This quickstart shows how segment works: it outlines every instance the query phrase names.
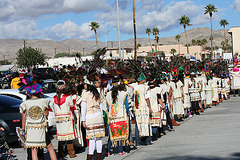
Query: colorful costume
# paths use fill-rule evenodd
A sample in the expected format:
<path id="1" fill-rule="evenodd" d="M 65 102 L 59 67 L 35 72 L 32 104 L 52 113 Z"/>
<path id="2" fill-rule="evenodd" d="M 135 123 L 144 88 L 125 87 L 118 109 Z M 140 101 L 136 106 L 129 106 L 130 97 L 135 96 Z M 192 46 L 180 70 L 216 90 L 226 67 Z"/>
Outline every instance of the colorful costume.
<path id="1" fill-rule="evenodd" d="M 127 110 L 125 110 L 129 108 L 128 104 L 127 95 L 128 94 L 124 91 L 122 91 L 118 92 L 118 96 L 115 103 L 113 103 L 112 96 L 112 91 L 110 91 L 109 93 L 108 91 L 106 98 L 109 109 L 109 113 L 108 120 L 109 125 L 110 139 L 114 146 L 116 146 L 118 141 L 119 143 L 121 140 L 124 146 L 127 141 L 128 144 L 129 130 L 129 123 L 127 114 Z"/>
<path id="2" fill-rule="evenodd" d="M 53 105 L 55 114 L 55 119 L 57 132 L 56 137 L 57 135 L 57 140 L 62 141 L 67 141 L 71 140 L 76 139 L 74 120 L 73 112 L 74 110 L 74 106 L 73 101 L 71 96 L 66 94 L 61 94 L 60 99 L 60 103 L 57 97 L 57 96 L 58 95 L 54 96 L 54 101 Z"/>
<path id="3" fill-rule="evenodd" d="M 20 106 L 20 113 L 23 113 L 25 110 L 27 114 L 26 125 L 26 129 L 25 127 L 26 133 L 26 140 L 25 147 L 28 148 L 41 148 L 46 147 L 46 136 L 47 122 L 45 118 L 44 112 L 49 108 L 49 105 L 50 101 L 45 99 L 31 99 L 24 101 Z"/>

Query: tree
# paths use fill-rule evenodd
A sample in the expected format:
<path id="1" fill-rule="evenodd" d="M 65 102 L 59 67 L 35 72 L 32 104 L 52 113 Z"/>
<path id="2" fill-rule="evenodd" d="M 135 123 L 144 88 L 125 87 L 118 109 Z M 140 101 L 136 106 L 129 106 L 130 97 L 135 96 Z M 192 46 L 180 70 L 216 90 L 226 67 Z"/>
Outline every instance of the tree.
<path id="1" fill-rule="evenodd" d="M 212 29 L 213 31 L 212 24 L 212 17 L 213 13 L 218 12 L 217 8 L 213 5 L 212 4 L 208 4 L 210 5 L 205 6 L 204 16 L 205 14 L 209 14 L 211 22 L 211 55 L 210 55 L 212 59 L 213 53 L 213 45 L 212 40 L 213 42 L 213 38 Z"/>
<path id="2" fill-rule="evenodd" d="M 157 47 L 158 39 L 159 32 L 158 28 L 154 28 L 153 27 L 152 32 L 155 37 L 155 44 L 156 42 L 155 47 L 156 52 L 157 51 Z"/>
<path id="3" fill-rule="evenodd" d="M 179 55 L 180 53 L 180 40 L 181 36 L 180 35 L 176 35 L 175 38 L 175 40 L 177 40 L 179 44 Z"/>
<path id="4" fill-rule="evenodd" d="M 12 63 L 7 60 L 1 60 L 0 63 L 0 65 L 8 65 Z"/>
<path id="5" fill-rule="evenodd" d="M 227 50 L 227 45 L 226 32 L 226 28 L 225 30 L 226 25 L 228 25 L 229 24 L 227 20 L 226 19 L 222 19 L 220 22 L 220 26 L 223 26 L 224 28 L 224 35 L 226 47 Z M 223 51 L 226 52 L 226 50 Z"/>
<path id="6" fill-rule="evenodd" d="M 193 24 L 190 24 L 190 18 L 184 15 L 185 16 L 183 16 L 179 19 L 180 21 L 180 25 L 183 25 L 186 37 L 187 45 L 187 52 L 189 55 L 189 49 L 188 44 L 189 46 L 188 40 L 186 28 L 186 26 L 190 26 Z"/>
<path id="7" fill-rule="evenodd" d="M 137 45 L 137 49 L 138 48 L 142 46 L 139 42 Z"/>
<path id="8" fill-rule="evenodd" d="M 98 22 L 94 21 L 90 23 L 92 24 L 88 25 L 91 27 L 91 30 L 94 30 L 96 41 L 96 45 L 98 51 L 98 47 L 97 34 L 97 29 L 98 29 L 100 25 L 99 26 Z"/>
<path id="9" fill-rule="evenodd" d="M 151 47 L 152 51 L 153 49 L 151 45 L 150 38 L 151 30 L 152 29 L 148 28 L 147 27 L 146 32 L 148 35 L 149 39 L 149 43 Z"/>
<path id="10" fill-rule="evenodd" d="M 177 49 L 172 48 L 170 52 L 170 53 L 174 55 L 174 53 L 178 52 L 175 50 Z"/>
<path id="11" fill-rule="evenodd" d="M 23 49 L 19 49 L 17 55 L 17 64 L 21 67 L 25 67 L 29 69 L 33 67 L 36 67 L 38 65 L 43 65 L 45 64 L 45 60 L 47 59 L 46 55 L 44 53 L 43 54 L 41 50 L 32 48 L 30 47 L 24 47 Z"/>
<path id="12" fill-rule="evenodd" d="M 225 47 L 226 49 L 225 45 L 225 42 L 223 41 L 221 42 L 222 48 L 225 52 Z"/>
<path id="13" fill-rule="evenodd" d="M 194 39 L 192 39 L 192 44 L 193 46 L 197 44 L 197 41 Z"/>

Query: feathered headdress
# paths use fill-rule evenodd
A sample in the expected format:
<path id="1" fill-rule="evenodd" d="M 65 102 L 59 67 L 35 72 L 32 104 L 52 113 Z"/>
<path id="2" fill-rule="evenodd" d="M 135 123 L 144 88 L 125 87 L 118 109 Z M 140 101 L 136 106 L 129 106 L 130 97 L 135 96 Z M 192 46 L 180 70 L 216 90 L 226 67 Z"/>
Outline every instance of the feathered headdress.
<path id="1" fill-rule="evenodd" d="M 43 84 L 42 84 L 43 82 L 38 76 L 34 74 L 33 76 L 28 76 L 24 77 L 20 83 L 18 85 L 20 86 L 19 90 L 25 89 L 26 90 L 28 94 L 32 94 L 36 93 L 37 94 L 41 92 L 42 92 Z"/>
<path id="2" fill-rule="evenodd" d="M 177 77 L 178 76 L 178 72 L 177 67 L 173 67 L 175 68 L 171 68 L 171 73 L 173 77 Z"/>

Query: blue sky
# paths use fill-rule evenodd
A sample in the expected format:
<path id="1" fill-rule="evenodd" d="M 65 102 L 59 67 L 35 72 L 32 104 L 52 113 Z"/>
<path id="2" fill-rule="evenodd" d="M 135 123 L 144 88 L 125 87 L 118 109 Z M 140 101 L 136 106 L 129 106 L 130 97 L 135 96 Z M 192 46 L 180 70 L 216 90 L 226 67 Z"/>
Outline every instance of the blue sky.
<path id="1" fill-rule="evenodd" d="M 30 0 L 0 0 L 0 39 L 16 38 L 19 39 L 45 39 L 56 40 L 73 39 L 94 40 L 94 33 L 89 26 L 91 21 L 96 21 L 101 25 L 97 32 L 98 34 L 98 40 L 105 42 L 105 32 L 107 32 L 107 37 L 108 41 L 118 40 L 117 34 L 116 1 L 114 0 Z M 137 37 L 148 37 L 145 32 L 146 28 L 150 28 L 157 27 L 160 31 L 160 37 L 169 37 L 177 34 L 183 32 L 183 27 L 179 25 L 179 18 L 183 15 L 189 16 L 193 25 L 187 29 L 198 27 L 210 27 L 210 20 L 209 15 L 203 15 L 205 5 L 213 4 L 218 8 L 218 12 L 213 15 L 213 27 L 215 30 L 222 29 L 219 24 L 220 19 L 227 19 L 229 23 L 227 30 L 234 26 L 240 26 L 240 0 L 185 0 L 187 1 L 177 0 L 173 1 L 167 0 L 136 0 L 136 11 Z M 121 40 L 125 40 L 133 37 L 132 8 L 132 0 L 119 0 Z"/>

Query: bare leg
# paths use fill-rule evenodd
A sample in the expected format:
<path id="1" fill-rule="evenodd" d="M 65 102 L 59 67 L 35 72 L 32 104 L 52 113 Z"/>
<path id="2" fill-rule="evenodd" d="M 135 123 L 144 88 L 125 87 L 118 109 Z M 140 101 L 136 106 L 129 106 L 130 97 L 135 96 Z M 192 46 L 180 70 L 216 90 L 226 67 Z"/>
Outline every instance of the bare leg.
<path id="1" fill-rule="evenodd" d="M 32 155 L 32 160 L 38 160 L 38 158 L 37 153 L 38 149 L 34 148 L 31 149 Z"/>
<path id="2" fill-rule="evenodd" d="M 206 100 L 202 101 L 204 102 L 204 109 L 206 109 L 207 105 L 206 104 Z"/>
<path id="3" fill-rule="evenodd" d="M 47 149 L 49 153 L 51 160 L 57 160 L 56 154 L 52 145 L 52 143 L 50 143 L 47 147 Z"/>

